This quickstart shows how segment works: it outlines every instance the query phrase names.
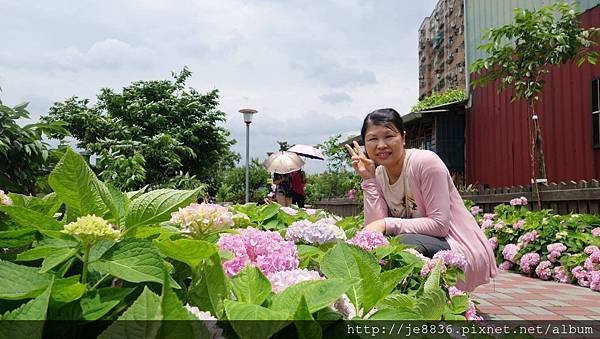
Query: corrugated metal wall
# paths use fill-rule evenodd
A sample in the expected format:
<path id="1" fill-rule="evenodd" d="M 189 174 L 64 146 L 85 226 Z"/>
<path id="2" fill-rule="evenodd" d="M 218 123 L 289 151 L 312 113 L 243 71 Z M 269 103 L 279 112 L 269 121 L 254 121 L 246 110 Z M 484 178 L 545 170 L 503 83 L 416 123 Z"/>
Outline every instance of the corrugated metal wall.
<path id="1" fill-rule="evenodd" d="M 548 181 L 588 180 L 600 177 L 600 150 L 592 147 L 591 83 L 592 79 L 600 78 L 600 63 L 594 66 L 586 64 L 579 68 L 572 64 L 553 69 L 546 77 L 546 84 L 537 109 L 542 129 Z M 467 111 L 466 122 L 466 152 L 467 182 L 475 184 L 488 184 L 493 187 L 530 184 L 531 174 L 529 154 L 527 106 L 524 102 L 510 103 L 511 92 L 497 93 L 497 84 L 491 84 L 484 88 L 477 88 L 471 93 L 472 107 Z M 581 18 L 584 27 L 600 27 L 600 5 L 584 13 Z"/>
<path id="2" fill-rule="evenodd" d="M 514 15 L 513 8 L 535 9 L 547 5 L 558 2 L 558 0 L 464 0 L 465 12 L 464 11 L 465 37 L 465 49 L 467 69 L 475 60 L 480 58 L 485 57 L 485 53 L 476 48 L 483 43 L 481 38 L 489 28 L 504 25 L 513 22 Z M 576 2 L 581 12 L 600 4 L 600 0 L 568 0 L 568 2 Z"/>

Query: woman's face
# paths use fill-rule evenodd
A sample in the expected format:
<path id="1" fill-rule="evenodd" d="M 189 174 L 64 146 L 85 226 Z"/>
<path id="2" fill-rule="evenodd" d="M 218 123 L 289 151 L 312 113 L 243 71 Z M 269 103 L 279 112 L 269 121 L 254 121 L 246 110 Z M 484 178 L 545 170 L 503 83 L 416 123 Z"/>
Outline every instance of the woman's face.
<path id="1" fill-rule="evenodd" d="M 393 127 L 384 125 L 375 125 L 370 123 L 365 135 L 365 145 L 368 156 L 378 165 L 389 166 L 397 165 L 401 160 L 404 154 L 404 137 L 400 131 Z"/>

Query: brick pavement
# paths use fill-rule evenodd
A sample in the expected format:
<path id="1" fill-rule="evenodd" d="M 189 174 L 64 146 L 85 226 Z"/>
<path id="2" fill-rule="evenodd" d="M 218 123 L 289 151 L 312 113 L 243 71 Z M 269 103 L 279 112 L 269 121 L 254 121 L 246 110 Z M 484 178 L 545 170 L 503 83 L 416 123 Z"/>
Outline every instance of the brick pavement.
<path id="1" fill-rule="evenodd" d="M 471 293 L 472 298 L 479 303 L 478 307 L 481 314 L 485 319 L 496 320 L 600 320 L 600 292 L 595 292 L 588 288 L 542 280 L 515 273 L 500 271 L 497 277 L 487 284 L 480 286 Z"/>

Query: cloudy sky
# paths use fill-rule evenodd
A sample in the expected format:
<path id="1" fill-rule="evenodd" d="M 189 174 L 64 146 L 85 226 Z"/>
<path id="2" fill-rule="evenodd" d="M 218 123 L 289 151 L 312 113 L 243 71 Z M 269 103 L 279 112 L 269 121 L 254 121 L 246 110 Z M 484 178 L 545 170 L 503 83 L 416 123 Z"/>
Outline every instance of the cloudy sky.
<path id="1" fill-rule="evenodd" d="M 377 108 L 392 107 L 405 114 L 416 101 L 418 94 L 418 26 L 433 9 L 436 1 L 376 0 L 323 0 L 319 1 L 269 0 L 170 1 L 164 0 L 108 1 L 22 1 L 0 0 L 0 81 L 2 102 L 12 106 L 28 100 L 33 119 L 46 114 L 51 104 L 74 95 L 92 100 L 103 86 L 119 90 L 133 81 L 167 79 L 172 72 L 188 66 L 193 73 L 189 85 L 201 91 L 220 89 L 220 110 L 227 113 L 227 127 L 238 142 L 233 149 L 245 156 L 245 126 L 238 108 L 249 107 L 259 110 L 251 126 L 251 157 L 266 158 L 266 152 L 278 149 L 277 140 L 312 145 L 323 142 L 334 134 L 359 130 L 365 114 Z M 309 160 L 306 168 L 310 173 L 323 170 L 321 162 Z"/>

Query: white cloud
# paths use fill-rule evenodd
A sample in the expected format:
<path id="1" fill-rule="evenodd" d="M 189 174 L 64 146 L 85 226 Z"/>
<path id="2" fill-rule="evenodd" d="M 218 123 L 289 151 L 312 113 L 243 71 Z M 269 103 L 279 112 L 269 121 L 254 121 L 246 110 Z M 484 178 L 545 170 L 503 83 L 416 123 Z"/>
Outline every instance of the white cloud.
<path id="1" fill-rule="evenodd" d="M 417 31 L 422 20 L 434 7 L 436 0 L 414 2 L 391 0 L 328 0 L 309 2 L 298 0 L 275 1 L 269 0 L 178 1 L 154 0 L 75 2 L 60 0 L 49 2 L 25 2 L 0 0 L 3 28 L 0 32 L 0 83 L 2 100 L 9 104 L 31 100 L 32 117 L 39 117 L 52 103 L 75 95 L 93 100 L 101 88 L 110 87 L 117 91 L 136 80 L 166 79 L 186 65 L 195 73 L 188 84 L 200 91 L 220 89 L 220 109 L 228 114 L 226 125 L 238 143 L 233 149 L 244 154 L 245 128 L 237 109 L 250 106 L 260 110 L 251 127 L 252 156 L 264 158 L 266 152 L 277 147 L 277 139 L 292 143 L 317 144 L 335 134 L 359 129 L 365 114 L 377 108 L 392 107 L 403 113 L 416 101 L 418 93 Z"/>

